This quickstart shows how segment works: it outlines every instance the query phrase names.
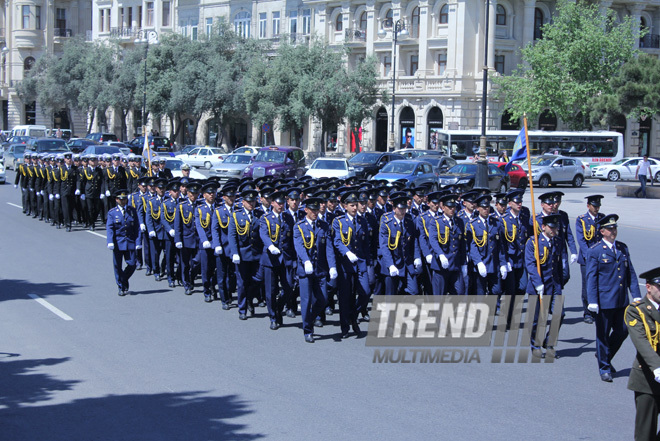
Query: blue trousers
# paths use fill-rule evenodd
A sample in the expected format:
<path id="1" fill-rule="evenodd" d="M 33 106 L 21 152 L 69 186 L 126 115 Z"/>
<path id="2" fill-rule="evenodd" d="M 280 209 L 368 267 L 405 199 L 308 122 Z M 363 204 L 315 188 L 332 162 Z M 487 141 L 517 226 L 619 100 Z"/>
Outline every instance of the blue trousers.
<path id="1" fill-rule="evenodd" d="M 338 270 L 338 295 L 340 318 L 340 325 L 342 333 L 348 333 L 351 323 L 356 320 L 361 312 L 366 310 L 369 298 L 369 292 L 368 279 L 366 271 L 356 268 L 354 273 L 347 273 L 342 270 Z"/>
<path id="2" fill-rule="evenodd" d="M 230 281 L 230 273 L 233 266 L 231 258 L 225 255 L 223 249 L 223 254 L 215 257 L 216 261 L 216 273 L 218 284 L 218 290 L 220 299 L 222 303 L 231 303 L 231 294 L 233 291 Z"/>
<path id="3" fill-rule="evenodd" d="M 325 277 L 320 277 L 313 274 L 303 277 L 299 277 L 301 307 L 303 330 L 305 335 L 313 334 L 314 328 L 313 324 L 315 319 L 323 314 L 327 301 L 327 286 Z"/>
<path id="4" fill-rule="evenodd" d="M 629 334 L 625 322 L 625 308 L 616 308 L 614 309 L 603 309 L 598 312 L 595 322 L 596 326 L 596 355 L 598 360 L 599 370 L 601 374 L 606 372 L 611 373 L 611 361 Z"/>
<path id="5" fill-rule="evenodd" d="M 440 269 L 440 271 L 432 270 L 432 291 L 433 295 L 443 295 L 447 294 L 454 295 L 463 295 L 467 294 L 461 270 L 452 271 L 445 269 Z"/>
<path id="6" fill-rule="evenodd" d="M 177 280 L 181 280 L 181 265 L 178 269 L 178 274 L 175 274 L 174 266 L 176 261 L 177 251 L 176 247 L 175 247 L 173 238 L 169 238 L 164 241 L 165 243 L 165 254 L 167 274 L 168 278 L 168 282 L 174 282 Z"/>
<path id="7" fill-rule="evenodd" d="M 155 275 L 156 274 L 160 274 L 164 272 L 164 268 L 161 268 L 160 260 L 161 254 L 165 248 L 164 241 L 156 238 L 150 238 L 149 240 L 151 263 L 151 267 Z"/>
<path id="8" fill-rule="evenodd" d="M 405 286 L 404 292 L 409 295 L 417 295 L 419 292 L 417 277 L 416 275 L 412 274 L 405 268 L 399 270 L 399 276 L 392 277 L 388 275 L 385 276 L 385 295 L 397 295 L 402 286 Z M 400 274 L 404 272 L 404 276 Z"/>
<path id="9" fill-rule="evenodd" d="M 548 311 L 548 319 L 554 312 L 555 301 L 556 295 L 561 295 L 561 290 L 557 287 L 549 286 L 549 284 L 544 284 L 546 290 L 543 296 L 543 302 L 551 302 Z M 536 307 L 531 336 L 531 349 L 538 349 L 540 346 L 536 339 L 536 338 L 540 308 L 540 304 Z M 542 343 L 543 347 L 547 347 L 548 337 L 549 339 L 550 321 L 549 319 L 548 322 L 543 325 L 545 329 L 543 342 Z M 565 315 L 565 314 L 562 308 L 560 327 Z"/>
<path id="10" fill-rule="evenodd" d="M 283 303 L 278 301 L 279 288 L 281 284 L 285 294 L 285 298 L 291 297 L 291 288 L 288 281 L 288 277 L 285 265 L 278 265 L 280 266 L 273 267 L 261 266 L 263 272 L 265 295 L 268 312 L 271 322 L 282 323 L 282 311 Z"/>
<path id="11" fill-rule="evenodd" d="M 215 261 L 214 250 L 211 248 L 207 249 L 200 249 L 201 273 L 203 286 L 203 290 L 204 294 L 211 294 L 213 285 L 213 277 L 216 270 L 215 265 Z"/>
<path id="12" fill-rule="evenodd" d="M 580 265 L 581 274 L 582 278 L 582 287 L 581 296 L 583 307 L 583 317 L 592 316 L 595 320 L 595 313 L 588 310 L 588 309 L 587 286 L 586 265 Z"/>
<path id="13" fill-rule="evenodd" d="M 197 248 L 187 248 L 185 247 L 180 250 L 180 259 L 182 274 L 182 279 L 183 285 L 186 290 L 194 288 L 194 280 L 193 273 L 195 265 L 194 259 L 197 253 Z"/>
<path id="14" fill-rule="evenodd" d="M 498 272 L 489 274 L 485 277 L 481 277 L 478 272 L 473 273 L 473 278 L 475 279 L 475 283 L 476 295 L 491 295 L 489 294 L 499 295 L 502 293 L 501 286 L 499 282 L 499 269 Z"/>
<path id="15" fill-rule="evenodd" d="M 247 314 L 248 304 L 251 308 L 252 306 L 255 290 L 258 287 L 253 278 L 257 272 L 259 264 L 259 261 L 242 261 L 238 264 L 235 264 L 236 270 L 237 293 L 238 301 L 239 314 Z"/>
<path id="16" fill-rule="evenodd" d="M 125 251 L 114 249 L 113 252 L 113 263 L 116 282 L 119 288 L 123 290 L 129 290 L 129 280 L 135 270 L 137 264 L 136 251 L 134 250 L 125 250 Z M 126 260 L 126 268 L 123 268 L 123 261 Z"/>

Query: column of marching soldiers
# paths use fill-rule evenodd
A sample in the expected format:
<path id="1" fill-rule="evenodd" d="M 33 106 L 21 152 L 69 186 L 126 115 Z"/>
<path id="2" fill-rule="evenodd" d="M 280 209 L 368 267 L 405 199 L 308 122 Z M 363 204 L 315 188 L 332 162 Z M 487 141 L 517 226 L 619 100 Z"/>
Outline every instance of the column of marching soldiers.
<path id="1" fill-rule="evenodd" d="M 462 192 L 454 185 L 437 192 L 426 186 L 410 188 L 403 182 L 278 177 L 231 179 L 222 185 L 213 179 L 198 181 L 186 177 L 176 178 L 164 166 L 165 161 L 153 161 L 151 174 L 137 155 L 59 155 L 26 153 L 24 163 L 18 167 L 15 185 L 21 187 L 24 213 L 71 232 L 72 223 L 94 230 L 99 217 L 106 225 L 108 246 L 112 251 L 119 296 L 128 294 L 131 274 L 144 266 L 157 282 L 166 279 L 170 287 L 182 286 L 186 295 L 192 295 L 200 275 L 205 302 L 220 300 L 223 310 L 231 309 L 235 292 L 240 320 L 255 314 L 255 306 L 267 307 L 271 330 L 281 327 L 284 316 L 294 319 L 300 306 L 305 340 L 313 344 L 314 327 L 322 327 L 338 307 L 342 339 L 360 331 L 359 321 L 368 321 L 370 295 L 416 295 L 469 294 L 512 295 L 539 294 L 554 301 L 570 278 L 569 264 L 578 261 L 583 279 L 582 297 L 585 321 L 593 324 L 594 314 L 588 307 L 585 260 L 588 250 L 600 241 L 600 224 L 614 219 L 599 213 L 602 195 L 587 197 L 588 212 L 576 218 L 576 244 L 566 212 L 559 210 L 562 192 L 546 192 L 539 197 L 542 210 L 537 214 L 540 275 L 537 267 L 531 210 L 522 205 L 524 189 L 493 195 L 485 188 Z M 533 339 L 537 332 L 533 328 L 531 345 L 535 356 L 545 356 L 541 349 L 555 350 Z"/>

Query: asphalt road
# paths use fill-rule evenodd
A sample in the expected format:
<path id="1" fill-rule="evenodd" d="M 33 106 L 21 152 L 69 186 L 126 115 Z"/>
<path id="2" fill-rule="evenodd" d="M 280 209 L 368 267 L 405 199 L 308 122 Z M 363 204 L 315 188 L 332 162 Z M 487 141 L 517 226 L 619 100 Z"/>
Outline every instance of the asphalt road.
<path id="1" fill-rule="evenodd" d="M 318 340 L 313 346 L 304 342 L 299 318 L 285 320 L 284 328 L 270 332 L 264 309 L 257 309 L 259 317 L 240 322 L 236 309 L 221 311 L 219 302 L 205 304 L 199 291 L 188 298 L 181 287 L 171 289 L 138 271 L 131 280 L 132 296 L 117 297 L 110 255 L 103 238 L 77 228 L 69 234 L 21 214 L 19 191 L 6 184 L 0 190 L 0 440 L 238 440 L 435 439 L 546 440 L 550 439 L 613 440 L 632 439 L 634 416 L 633 393 L 625 388 L 635 353 L 628 339 L 612 363 L 619 371 L 611 385 L 600 380 L 594 354 L 595 327 L 582 323 L 579 266 L 571 266 L 573 276 L 566 290 L 567 317 L 560 333 L 559 360 L 551 364 L 492 364 L 486 355 L 478 364 L 373 364 L 374 349 L 365 347 L 365 338 L 338 339 L 338 315 L 332 316 L 331 325 L 317 330 Z M 560 188 L 567 193 L 563 207 L 572 217 L 586 210 L 583 196 L 594 193 L 604 194 L 603 213 L 617 212 L 622 216 L 618 239 L 628 244 L 638 273 L 659 264 L 653 245 L 660 243 L 660 228 L 656 220 L 660 201 L 616 200 L 612 184 L 588 181 L 583 189 Z M 41 298 L 57 309 L 59 316 L 37 301 Z"/>

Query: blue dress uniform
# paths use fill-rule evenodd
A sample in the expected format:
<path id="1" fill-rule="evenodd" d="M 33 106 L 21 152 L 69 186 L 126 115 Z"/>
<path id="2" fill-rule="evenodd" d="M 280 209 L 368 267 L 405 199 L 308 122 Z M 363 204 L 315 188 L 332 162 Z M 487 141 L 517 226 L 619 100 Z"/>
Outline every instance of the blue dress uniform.
<path id="1" fill-rule="evenodd" d="M 527 285 L 527 275 L 524 263 L 524 254 L 525 248 L 529 235 L 528 222 L 523 216 L 521 210 L 516 217 L 511 209 L 509 209 L 501 219 L 502 224 L 504 252 L 507 264 L 511 266 L 511 270 L 504 282 L 504 293 L 511 295 L 524 295 Z M 514 190 L 507 193 L 506 199 L 510 202 L 522 203 L 522 190 Z M 509 303 L 513 309 L 513 301 Z"/>
<path id="2" fill-rule="evenodd" d="M 204 199 L 195 209 L 195 225 L 199 239 L 199 250 L 203 288 L 203 292 L 205 297 L 205 302 L 210 303 L 213 299 L 213 279 L 216 271 L 215 262 L 215 254 L 212 245 L 212 219 L 215 207 L 215 197 L 218 187 L 217 182 L 210 182 L 203 186 L 201 191 Z"/>
<path id="3" fill-rule="evenodd" d="M 136 247 L 138 246 L 139 230 L 139 223 L 137 213 L 135 209 L 127 204 L 122 207 L 115 207 L 108 212 L 108 217 L 106 226 L 107 234 L 107 247 L 113 251 L 113 262 L 115 277 L 119 290 L 118 294 L 121 296 L 127 295 L 129 288 L 129 280 L 136 268 Z M 127 199 L 128 194 L 127 190 L 120 189 L 115 192 L 115 198 L 125 200 Z M 122 268 L 124 259 L 126 262 L 126 268 Z"/>
<path id="4" fill-rule="evenodd" d="M 422 286 L 423 293 L 427 295 L 432 295 L 432 278 L 431 265 L 428 261 L 430 255 L 432 259 L 432 251 L 429 242 L 429 229 L 426 225 L 434 226 L 436 217 L 438 216 L 438 213 L 428 209 L 415 218 L 415 226 L 417 233 L 418 246 L 422 257 L 422 270 L 420 276 L 420 282 Z M 428 194 L 429 198 L 433 197 L 439 202 L 440 192 Z"/>
<path id="5" fill-rule="evenodd" d="M 165 270 L 164 265 L 161 265 L 161 256 L 165 248 L 165 242 L 168 235 L 161 222 L 163 209 L 163 197 L 156 195 L 149 198 L 147 209 L 145 215 L 146 233 L 149 237 L 149 241 L 151 262 L 151 267 L 154 273 L 156 281 L 160 281 L 165 274 Z M 154 184 L 164 190 L 167 181 L 163 180 L 159 180 Z"/>
<path id="6" fill-rule="evenodd" d="M 576 237 L 579 249 L 579 253 L 577 262 L 580 266 L 582 279 L 582 298 L 584 318 L 587 323 L 593 323 L 595 319 L 595 314 L 588 310 L 586 267 L 586 257 L 589 249 L 602 239 L 600 232 L 595 225 L 605 216 L 598 211 L 594 217 L 590 211 L 577 217 L 576 222 Z M 588 205 L 595 207 L 594 210 L 599 210 L 601 205 L 601 199 L 605 196 L 599 195 L 586 196 Z"/>
<path id="7" fill-rule="evenodd" d="M 628 335 L 628 331 L 624 320 L 625 310 L 629 303 L 628 290 L 635 300 L 641 297 L 636 275 L 627 246 L 623 242 L 616 241 L 612 246 L 603 239 L 587 251 L 586 273 L 587 277 L 587 289 L 589 306 L 597 305 L 596 322 L 596 354 L 602 381 L 611 381 L 612 366 L 611 361 Z M 613 214 L 605 216 L 598 222 L 598 228 L 616 228 L 619 216 Z"/>
<path id="8" fill-rule="evenodd" d="M 182 279 L 186 295 L 191 295 L 194 288 L 194 280 L 193 276 L 194 268 L 194 259 L 197 253 L 198 240 L 198 236 L 194 219 L 195 215 L 195 200 L 191 200 L 189 196 L 185 201 L 179 203 L 178 205 L 174 223 L 175 235 L 175 247 L 180 250 L 180 257 L 179 261 L 181 265 Z M 192 183 L 188 185 L 187 192 L 196 195 L 199 193 L 200 185 L 196 183 Z"/>
<path id="9" fill-rule="evenodd" d="M 550 238 L 541 232 L 538 236 L 539 259 L 541 274 L 538 273 L 535 252 L 535 238 L 531 233 L 525 247 L 524 259 L 525 267 L 528 277 L 526 292 L 530 295 L 538 294 L 540 289 L 543 296 L 543 301 L 550 301 L 549 314 L 552 314 L 556 295 L 562 295 L 561 255 L 556 244 L 556 237 Z M 533 351 L 540 351 L 540 344 L 536 340 L 539 312 L 540 308 L 536 308 L 532 329 L 530 343 Z M 559 228 L 560 219 L 558 215 L 549 215 L 542 218 L 543 223 L 553 228 Z M 546 332 L 542 345 L 546 348 L 549 334 Z M 562 321 L 565 314 L 562 309 Z"/>
<path id="10" fill-rule="evenodd" d="M 352 217 L 345 213 L 334 218 L 332 227 L 333 241 L 336 254 L 338 277 L 338 293 L 340 316 L 340 323 L 342 338 L 347 338 L 350 326 L 359 335 L 360 331 L 357 321 L 359 314 L 366 310 L 369 297 L 369 291 L 367 271 L 367 267 L 371 265 L 371 251 L 369 247 L 369 227 L 366 220 L 362 217 Z M 357 193 L 353 191 L 347 191 L 341 195 L 341 203 L 346 204 L 356 204 L 358 199 Z"/>
<path id="11" fill-rule="evenodd" d="M 326 281 L 327 277 L 336 278 L 337 274 L 334 248 L 330 231 L 330 226 L 322 220 L 312 221 L 306 217 L 295 225 L 293 235 L 297 258 L 297 274 L 300 286 L 301 311 L 304 336 L 307 342 L 313 343 L 314 324 L 323 324 L 314 320 L 323 314 L 327 299 L 327 285 Z M 318 210 L 321 199 L 317 198 L 309 198 L 306 202 L 306 207 L 312 210 Z"/>
<path id="12" fill-rule="evenodd" d="M 295 317 L 295 313 L 297 310 L 297 303 L 295 294 L 293 288 L 296 283 L 296 255 L 293 240 L 293 235 L 294 227 L 297 222 L 305 217 L 305 212 L 301 209 L 294 211 L 287 207 L 282 213 L 282 217 L 287 229 L 284 234 L 282 247 L 283 261 L 286 270 L 287 282 L 292 288 L 288 293 L 284 291 L 284 295 L 282 302 L 286 310 L 286 315 L 291 318 Z M 301 190 L 298 188 L 292 188 L 287 190 L 287 199 L 300 199 Z"/>
<path id="13" fill-rule="evenodd" d="M 149 192 L 139 193 L 136 199 L 137 203 L 136 209 L 139 217 L 142 243 L 144 262 L 146 269 L 145 275 L 149 276 L 153 274 L 153 271 L 151 255 L 151 246 L 147 232 L 146 223 L 147 211 L 149 207 L 149 201 L 153 195 Z M 145 185 L 150 181 L 150 177 L 144 180 Z"/>
<path id="14" fill-rule="evenodd" d="M 229 244 L 229 234 L 228 229 L 231 218 L 233 214 L 233 208 L 224 203 L 214 210 L 212 222 L 212 236 L 213 240 L 212 244 L 216 255 L 216 272 L 218 283 L 218 290 L 223 310 L 228 310 L 231 302 L 231 296 L 232 290 L 229 282 L 231 273 L 233 273 L 233 265 L 231 258 Z M 221 189 L 221 195 L 234 195 L 236 189 L 231 187 Z"/>
<path id="15" fill-rule="evenodd" d="M 468 247 L 470 259 L 474 267 L 473 275 L 475 279 L 476 295 L 494 294 L 501 295 L 501 288 L 498 282 L 502 273 L 502 279 L 507 276 L 501 272 L 506 271 L 506 261 L 502 239 L 503 232 L 500 223 L 494 215 L 490 215 L 486 218 L 477 215 L 466 228 L 466 235 L 470 238 Z M 485 194 L 474 201 L 481 207 L 490 207 L 491 196 Z M 484 264 L 486 274 L 484 277 L 479 271 L 480 264 Z"/>
<path id="16" fill-rule="evenodd" d="M 233 212 L 228 228 L 229 232 L 229 246 L 233 261 L 236 267 L 237 288 L 239 319 L 243 320 L 247 319 L 247 309 L 253 310 L 253 301 L 255 290 L 258 288 L 253 277 L 257 272 L 262 251 L 260 247 L 261 242 L 259 236 L 259 219 L 251 213 L 248 209 Z M 257 190 L 245 190 L 240 194 L 244 202 L 254 202 L 257 198 Z"/>
<path id="17" fill-rule="evenodd" d="M 178 202 L 176 198 L 178 198 L 179 187 L 178 180 L 168 182 L 167 190 L 171 193 L 168 197 L 164 198 L 162 204 L 162 214 L 160 218 L 161 224 L 166 234 L 165 245 L 165 257 L 168 282 L 169 287 L 175 287 L 176 281 L 181 281 L 181 266 L 178 267 L 178 273 L 175 272 L 176 250 L 174 239 L 175 233 L 175 227 L 174 223 L 176 216 Z"/>
<path id="18" fill-rule="evenodd" d="M 463 219 L 456 216 L 448 217 L 444 212 L 436 218 L 434 223 L 429 226 L 429 243 L 433 256 L 431 265 L 432 275 L 432 291 L 434 295 L 442 295 L 446 294 L 457 295 L 467 294 L 467 283 L 465 279 L 467 275 L 467 245 L 464 234 L 465 228 Z M 449 207 L 457 207 L 456 195 L 443 195 L 440 200 L 443 205 Z M 445 268 L 440 257 L 444 256 L 447 260 Z"/>

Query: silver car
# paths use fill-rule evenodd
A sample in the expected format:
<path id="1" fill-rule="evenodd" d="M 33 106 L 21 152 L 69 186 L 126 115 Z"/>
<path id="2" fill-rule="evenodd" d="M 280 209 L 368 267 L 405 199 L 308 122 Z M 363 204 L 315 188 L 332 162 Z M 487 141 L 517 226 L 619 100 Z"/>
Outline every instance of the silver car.
<path id="1" fill-rule="evenodd" d="M 3 154 L 4 164 L 7 169 L 14 169 L 23 162 L 23 156 L 26 148 L 26 144 L 13 144 L 8 146 Z"/>
<path id="2" fill-rule="evenodd" d="M 234 153 L 226 157 L 220 165 L 210 170 L 209 175 L 210 176 L 220 177 L 219 183 L 223 184 L 232 178 L 242 178 L 245 169 L 252 161 L 254 154 L 238 154 Z"/>
<path id="3" fill-rule="evenodd" d="M 538 183 L 538 186 L 544 188 L 554 184 L 562 183 L 571 184 L 575 187 L 581 187 L 584 181 L 586 172 L 584 164 L 578 159 L 574 158 L 552 155 L 544 155 L 530 159 L 531 163 L 532 179 L 534 183 Z M 520 164 L 524 171 L 528 169 L 527 162 L 523 160 Z"/>

